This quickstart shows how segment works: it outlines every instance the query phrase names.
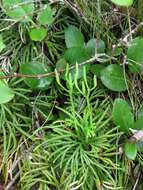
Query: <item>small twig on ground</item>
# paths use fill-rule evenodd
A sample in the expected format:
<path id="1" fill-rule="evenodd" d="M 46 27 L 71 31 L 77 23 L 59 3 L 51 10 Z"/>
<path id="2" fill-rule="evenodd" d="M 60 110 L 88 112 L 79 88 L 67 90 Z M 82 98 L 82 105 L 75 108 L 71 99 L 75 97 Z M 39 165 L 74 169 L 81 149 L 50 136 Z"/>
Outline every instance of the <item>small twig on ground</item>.
<path id="1" fill-rule="evenodd" d="M 139 142 L 139 141 L 143 140 L 143 130 L 138 130 L 130 129 L 130 130 L 133 134 L 133 136 L 129 139 L 134 142 L 135 140 L 135 142 Z"/>
<path id="2" fill-rule="evenodd" d="M 51 76 L 55 76 L 55 72 L 49 72 L 51 73 L 38 74 L 34 75 L 36 74 L 27 74 L 15 73 L 11 75 L 4 76 L 0 76 L 0 79 L 18 78 L 43 78 Z M 113 57 L 111 57 L 105 54 L 96 54 L 96 55 L 88 60 L 85 61 L 77 65 L 80 67 L 89 63 L 91 63 L 95 61 L 101 62 L 105 62 L 112 59 L 116 59 Z M 62 69 L 57 71 L 59 72 L 57 73 L 62 73 L 66 71 L 66 69 Z M 75 65 L 74 65 L 70 67 L 69 70 L 71 70 L 75 69 Z M 101 57 L 106 57 L 104 58 Z"/>
<path id="3" fill-rule="evenodd" d="M 19 163 L 21 158 L 19 158 L 15 161 L 14 161 L 12 165 L 8 171 L 9 175 L 10 175 L 10 179 L 14 178 L 13 177 L 13 172 L 17 167 Z"/>
<path id="4" fill-rule="evenodd" d="M 142 26 L 143 26 L 143 22 L 142 22 L 138 24 L 135 28 L 131 30 L 129 34 L 126 35 L 122 40 L 123 42 L 128 44 L 128 38 L 132 35 L 137 32 L 138 29 Z"/>
<path id="5" fill-rule="evenodd" d="M 140 174 L 139 172 L 137 179 L 133 188 L 133 190 L 136 190 L 140 176 Z"/>
<path id="6" fill-rule="evenodd" d="M 129 41 L 130 37 L 131 36 L 137 32 L 139 28 L 143 26 L 143 22 L 142 22 L 138 24 L 134 29 L 130 30 L 129 34 L 128 34 L 123 38 L 119 39 L 119 43 L 117 45 L 113 45 L 113 48 L 119 47 L 123 45 L 128 47 L 130 44 L 129 45 L 130 39 Z"/>
<path id="7" fill-rule="evenodd" d="M 8 184 L 5 188 L 5 190 L 11 190 L 12 186 L 14 185 L 16 181 L 19 177 L 20 175 L 20 171 L 18 171 L 16 175 L 14 177 Z"/>

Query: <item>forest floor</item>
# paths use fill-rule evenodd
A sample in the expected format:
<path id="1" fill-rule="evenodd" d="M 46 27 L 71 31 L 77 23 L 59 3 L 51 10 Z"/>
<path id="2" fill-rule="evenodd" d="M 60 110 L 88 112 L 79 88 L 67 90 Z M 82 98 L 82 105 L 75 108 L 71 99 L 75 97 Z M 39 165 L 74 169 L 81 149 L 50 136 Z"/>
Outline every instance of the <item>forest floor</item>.
<path id="1" fill-rule="evenodd" d="M 143 190 L 143 81 L 143 0 L 137 0 L 90 0 L 1 0 L 0 5 L 0 190 L 124 190 Z"/>

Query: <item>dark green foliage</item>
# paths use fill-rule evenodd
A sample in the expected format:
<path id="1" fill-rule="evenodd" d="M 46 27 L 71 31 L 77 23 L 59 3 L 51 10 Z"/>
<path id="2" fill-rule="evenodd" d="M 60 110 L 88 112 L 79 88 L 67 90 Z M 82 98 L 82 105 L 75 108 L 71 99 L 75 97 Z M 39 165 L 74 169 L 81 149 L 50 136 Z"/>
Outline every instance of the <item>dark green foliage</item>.
<path id="1" fill-rule="evenodd" d="M 0 188 L 20 190 L 90 190 L 125 189 L 129 190 L 142 189 L 143 130 L 142 87 L 143 42 L 142 37 L 142 16 L 141 12 L 142 2 L 129 0 L 119 1 L 95 0 L 89 1 L 85 0 L 61 1 L 2 0 L 0 7 Z"/>

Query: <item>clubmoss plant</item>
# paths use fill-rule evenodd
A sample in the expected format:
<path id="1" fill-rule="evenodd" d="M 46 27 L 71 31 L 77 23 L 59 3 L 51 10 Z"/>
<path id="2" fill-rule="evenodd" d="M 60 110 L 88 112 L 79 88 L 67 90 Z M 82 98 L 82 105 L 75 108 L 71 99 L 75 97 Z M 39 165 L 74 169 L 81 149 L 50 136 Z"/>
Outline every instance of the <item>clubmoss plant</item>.
<path id="1" fill-rule="evenodd" d="M 61 82 L 58 73 L 57 76 L 57 81 L 59 85 L 65 93 L 67 97 L 66 108 L 56 107 L 60 114 L 64 113 L 64 118 L 60 119 L 45 127 L 48 129 L 47 133 L 42 140 L 41 144 L 35 148 L 35 152 L 40 146 L 43 150 L 51 152 L 48 157 L 49 162 L 53 164 L 55 171 L 62 173 L 66 176 L 70 176 L 68 179 L 67 184 L 71 184 L 76 181 L 78 181 L 79 189 L 100 189 L 108 182 L 113 187 L 115 187 L 114 173 L 110 172 L 116 170 L 117 166 L 114 162 L 112 158 L 116 153 L 116 147 L 111 145 L 115 140 L 117 135 L 116 133 L 116 128 L 111 129 L 112 124 L 110 114 L 110 102 L 108 98 L 101 102 L 102 97 L 96 86 L 96 78 L 94 75 L 92 82 L 87 81 L 86 70 L 84 68 L 84 77 L 79 83 L 78 78 L 78 67 L 76 64 L 76 71 L 74 80 L 68 72 L 66 72 L 66 88 Z M 79 101 L 80 102 L 76 102 L 77 96 Z M 48 131 L 52 132 L 50 133 Z"/>

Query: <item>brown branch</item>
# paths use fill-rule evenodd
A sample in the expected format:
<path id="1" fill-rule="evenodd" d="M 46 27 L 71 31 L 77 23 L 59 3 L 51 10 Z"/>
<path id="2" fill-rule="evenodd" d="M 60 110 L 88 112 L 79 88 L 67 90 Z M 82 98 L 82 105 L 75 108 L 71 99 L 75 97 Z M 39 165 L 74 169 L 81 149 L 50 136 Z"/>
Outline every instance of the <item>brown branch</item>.
<path id="1" fill-rule="evenodd" d="M 34 74 L 25 74 L 17 73 L 10 75 L 4 76 L 0 76 L 0 79 L 4 79 L 17 78 L 42 78 L 50 76 L 55 76 L 55 72 L 49 72 L 51 73 L 37 74 L 38 75 Z"/>
<path id="2" fill-rule="evenodd" d="M 129 141 L 134 142 L 138 142 L 143 140 L 143 130 L 138 130 L 130 128 L 130 131 L 134 134 L 130 137 Z"/>
<path id="3" fill-rule="evenodd" d="M 117 47 L 121 47 L 122 45 L 126 47 L 129 47 L 130 43 L 130 41 L 129 37 L 137 32 L 140 27 L 143 27 L 143 22 L 140 23 L 133 29 L 128 33 L 130 34 L 128 34 L 122 38 L 120 40 L 119 38 L 119 43 L 115 45 L 113 45 L 113 49 L 115 49 Z"/>
<path id="4" fill-rule="evenodd" d="M 8 184 L 5 188 L 5 190 L 10 190 L 15 183 L 17 179 L 18 179 L 20 175 L 20 171 L 18 171 L 16 175 L 14 177 Z"/>
<path id="5" fill-rule="evenodd" d="M 17 73 L 10 75 L 4 76 L 0 76 L 0 79 L 4 79 L 17 78 L 43 78 L 51 76 L 55 76 L 57 74 L 54 72 L 49 72 L 51 73 L 37 74 L 27 74 Z M 95 56 L 90 59 L 79 64 L 77 65 L 80 67 L 89 63 L 96 61 L 103 62 L 107 61 L 107 59 L 100 59 L 100 57 L 104 56 L 108 58 L 108 60 L 111 59 L 115 59 L 112 57 L 110 57 L 104 54 L 96 54 Z M 59 75 L 60 74 L 65 72 L 67 70 L 65 69 L 60 69 L 62 70 L 58 70 Z M 69 70 L 71 70 L 75 69 L 76 66 L 74 65 L 70 67 Z"/>

